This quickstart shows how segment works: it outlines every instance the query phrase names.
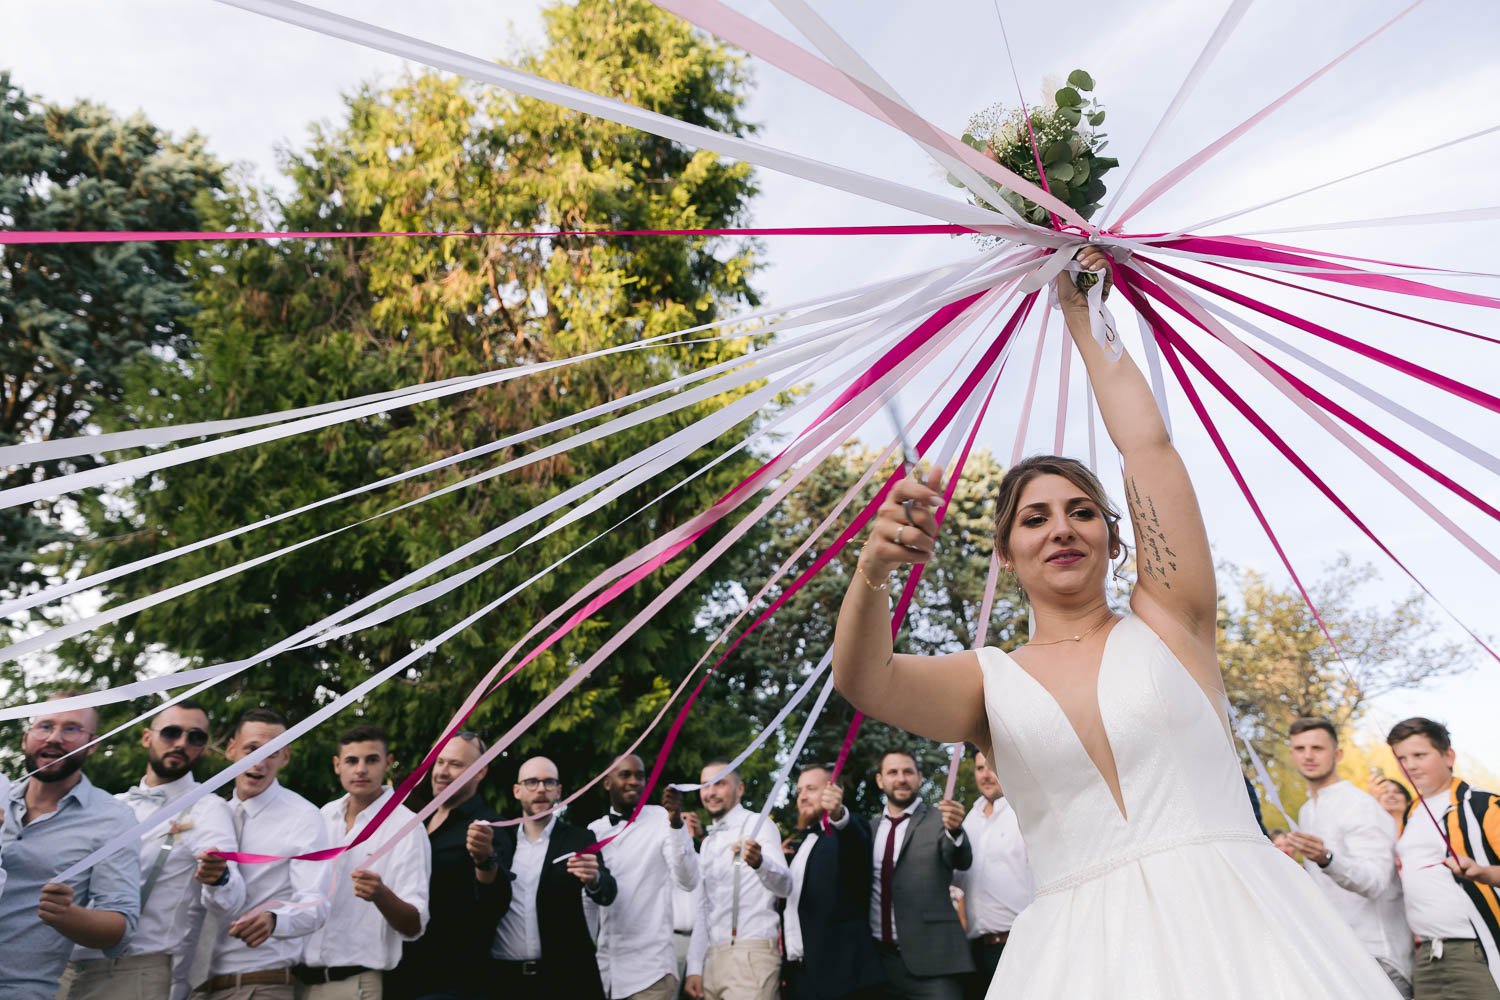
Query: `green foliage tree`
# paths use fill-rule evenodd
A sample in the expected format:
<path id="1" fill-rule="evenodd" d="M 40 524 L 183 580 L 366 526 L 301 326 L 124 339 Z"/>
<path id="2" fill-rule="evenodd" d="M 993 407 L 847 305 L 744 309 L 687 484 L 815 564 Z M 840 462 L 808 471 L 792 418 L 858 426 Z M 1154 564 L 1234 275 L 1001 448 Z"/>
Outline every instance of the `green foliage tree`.
<path id="1" fill-rule="evenodd" d="M 456 238 L 218 245 L 197 261 L 196 351 L 169 377 L 136 384 L 129 398 L 132 416 L 158 423 L 263 412 L 518 364 L 564 358 L 710 321 L 729 308 L 753 302 L 754 243 L 719 239 L 492 239 Z M 755 186 L 749 167 L 542 103 L 427 74 L 351 95 L 344 122 L 320 128 L 286 164 L 292 194 L 270 212 L 291 229 L 491 231 L 596 228 L 719 228 L 741 224 Z M 754 337 L 622 354 L 178 469 L 136 484 L 92 525 L 111 540 L 95 551 L 89 568 L 99 569 L 252 521 L 741 354 Z M 625 433 L 369 524 L 138 616 L 64 653 L 77 672 L 96 684 L 131 678 L 163 653 L 193 664 L 234 659 L 259 650 L 722 406 L 723 396 Z M 725 462 L 603 538 L 298 745 L 288 780 L 316 799 L 337 792 L 328 764 L 338 730 L 358 716 L 390 727 L 402 762 L 415 763 L 472 685 L 534 622 L 604 567 L 705 508 L 753 467 L 743 456 Z M 646 3 L 587 0 L 546 11 L 546 45 L 521 61 L 531 71 L 728 132 L 749 131 L 741 113 L 746 78 L 739 60 Z M 441 601 L 342 640 L 289 652 L 217 690 L 216 715 L 268 703 L 299 718 L 526 579 L 701 465 L 707 450 L 589 518 L 527 548 Z M 520 757 L 545 751 L 573 784 L 602 769 L 656 711 L 699 652 L 691 640 L 698 598 L 689 593 L 666 609 L 492 769 L 497 788 L 507 790 Z M 479 470 L 469 463 L 242 537 L 121 581 L 111 600 L 126 600 L 303 537 L 347 525 Z M 493 737 L 508 728 L 688 563 L 681 558 L 547 652 L 485 704 L 470 725 Z M 214 225 L 254 224 L 265 210 L 249 192 L 223 206 Z M 495 463 L 548 442 L 536 441 L 489 458 Z M 133 752 L 121 747 L 122 774 L 139 767 Z"/>
<path id="2" fill-rule="evenodd" d="M 190 346 L 186 320 L 192 309 L 187 261 L 174 244 L 132 244 L 8 246 L 0 249 L 0 446 L 81 435 L 106 410 L 117 419 L 131 369 L 160 370 Z M 200 135 L 171 138 L 139 113 L 122 118 L 101 105 L 83 101 L 67 107 L 43 103 L 24 92 L 7 71 L 0 70 L 0 228 L 19 230 L 195 230 L 223 181 L 223 168 L 209 154 Z M 0 594 L 14 596 L 68 570 L 83 549 L 59 544 L 73 536 L 62 514 L 70 505 L 41 502 L 0 511 Z M 21 468 L 0 468 L 0 490 L 92 466 L 94 456 Z"/>
<path id="3" fill-rule="evenodd" d="M 896 644 L 905 651 L 934 655 L 972 647 L 992 548 L 993 498 L 1003 470 L 987 451 L 971 454 L 943 524 L 942 544 L 922 575 L 914 604 Z M 858 541 L 799 590 L 727 663 L 709 714 L 751 720 L 758 731 L 822 659 L 832 641 L 837 610 L 851 581 Z M 840 450 L 806 479 L 773 513 L 757 539 L 734 552 L 735 570 L 711 597 L 706 623 L 716 634 L 818 525 L 878 457 L 877 453 L 854 445 Z M 865 720 L 847 765 L 851 806 L 869 813 L 878 808 L 879 794 L 872 781 L 877 757 L 886 748 L 908 748 L 916 752 L 934 802 L 940 796 L 948 763 L 947 748 L 914 738 L 873 719 Z M 1002 577 L 986 642 L 1009 649 L 1026 640 L 1028 614 L 1013 580 Z M 802 755 L 798 765 L 835 760 L 853 714 L 852 707 L 835 692 Z M 753 796 L 767 795 L 777 764 L 784 759 L 807 713 L 800 708 L 788 721 L 781 735 L 747 764 L 745 775 Z M 797 562 L 782 582 L 788 584 L 829 545 L 873 496 L 894 465 L 882 469 L 816 545 Z M 961 770 L 960 795 L 973 800 L 972 764 Z M 780 584 L 767 594 L 767 604 L 784 593 Z M 737 748 L 707 746 L 706 753 Z"/>

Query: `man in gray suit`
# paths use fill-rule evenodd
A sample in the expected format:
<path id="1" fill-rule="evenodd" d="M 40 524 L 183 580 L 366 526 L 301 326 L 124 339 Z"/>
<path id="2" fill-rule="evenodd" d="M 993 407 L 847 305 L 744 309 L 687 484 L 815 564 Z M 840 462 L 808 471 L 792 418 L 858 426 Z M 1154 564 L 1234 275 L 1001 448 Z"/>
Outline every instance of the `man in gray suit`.
<path id="1" fill-rule="evenodd" d="M 874 833 L 870 924 L 889 982 L 887 995 L 915 1000 L 962 1000 L 964 976 L 975 971 L 971 953 L 948 891 L 954 870 L 966 870 L 972 862 L 972 848 L 963 832 L 964 807 L 952 800 L 942 800 L 935 810 L 917 797 L 922 781 L 914 755 L 905 750 L 889 750 L 880 757 L 876 781 L 886 800 L 886 808 L 871 823 Z"/>

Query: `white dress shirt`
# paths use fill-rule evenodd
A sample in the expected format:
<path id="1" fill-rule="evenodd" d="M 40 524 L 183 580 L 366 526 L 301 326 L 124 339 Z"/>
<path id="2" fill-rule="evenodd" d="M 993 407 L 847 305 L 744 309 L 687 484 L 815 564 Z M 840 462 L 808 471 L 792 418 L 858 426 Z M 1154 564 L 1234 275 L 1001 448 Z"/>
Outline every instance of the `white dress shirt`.
<path id="1" fill-rule="evenodd" d="M 160 858 L 161 866 L 134 933 L 117 957 L 164 954 L 172 959 L 172 998 L 179 1000 L 190 993 L 187 957 L 193 954 L 208 909 L 227 919 L 243 909 L 246 887 L 236 864 L 228 863 L 228 879 L 223 886 L 204 886 L 196 881 L 197 854 L 212 849 L 232 851 L 238 848 L 228 803 L 215 795 L 206 795 L 181 813 L 141 836 L 140 854 L 142 886 Z M 114 797 L 130 807 L 138 822 L 195 788 L 198 781 L 191 774 L 151 787 L 144 781 Z M 74 962 L 106 957 L 101 950 L 76 947 L 71 955 Z"/>
<path id="2" fill-rule="evenodd" d="M 1472 903 L 1443 862 L 1447 854 L 1447 847 L 1438 829 L 1419 801 L 1411 811 L 1397 845 L 1406 919 L 1412 933 L 1423 940 L 1442 939 L 1477 939 L 1468 917 Z M 1442 822 L 1449 805 L 1442 799 L 1433 799 L 1431 804 L 1438 821 Z"/>
<path id="3" fill-rule="evenodd" d="M 497 927 L 492 954 L 495 958 L 510 961 L 540 960 L 542 952 L 536 906 L 537 891 L 551 835 L 557 821 L 555 814 L 548 821 L 539 838 L 533 842 L 528 835 L 525 823 L 516 832 L 516 847 L 510 871 L 512 878 L 512 897 L 510 906 Z"/>
<path id="4" fill-rule="evenodd" d="M 322 926 L 327 917 L 330 867 L 321 861 L 283 861 L 245 865 L 241 871 L 245 887 L 245 904 L 236 918 L 253 908 L 263 907 L 277 916 L 270 939 L 254 949 L 226 934 L 232 921 L 226 920 L 219 929 L 209 972 L 213 976 L 290 967 L 299 961 L 303 945 L 300 939 Z M 330 846 L 319 810 L 302 797 L 274 781 L 265 791 L 245 801 L 236 794 L 229 801 L 232 822 L 236 811 L 244 811 L 239 850 L 247 853 L 287 856 L 325 849 Z M 204 887 L 205 899 L 210 888 Z"/>
<path id="5" fill-rule="evenodd" d="M 1033 900 L 1034 886 L 1026 850 L 1015 812 L 1006 799 L 1002 796 L 993 801 L 990 814 L 985 816 L 985 806 L 990 803 L 982 796 L 971 809 L 964 822 L 964 830 L 971 839 L 973 859 L 970 869 L 954 872 L 954 884 L 962 890 L 966 908 L 968 938 L 975 939 L 985 934 L 1009 932 L 1017 916 Z"/>
<path id="6" fill-rule="evenodd" d="M 915 820 L 911 818 L 921 804 L 921 800 L 916 799 L 899 813 L 909 818 L 894 826 L 888 809 L 883 809 L 874 834 L 872 847 L 873 871 L 870 907 L 870 925 L 872 934 L 878 941 L 882 939 L 881 901 L 882 897 L 881 875 L 886 843 L 894 829 L 895 843 L 893 860 L 899 861 L 906 834 Z M 892 929 L 892 941 L 898 940 L 893 918 Z M 957 843 L 960 838 L 953 838 Z"/>
<path id="7" fill-rule="evenodd" d="M 365 842 L 326 864 L 337 869 L 327 922 L 307 937 L 302 962 L 314 968 L 354 966 L 386 971 L 394 969 L 402 957 L 402 942 L 420 937 L 428 924 L 431 869 L 431 846 L 424 827 L 416 825 L 372 865 L 367 857 L 389 841 L 392 834 L 415 815 L 406 807 L 397 805 L 380 829 Z M 352 874 L 356 869 L 372 870 L 397 897 L 418 911 L 419 931 L 408 938 L 391 926 L 374 903 L 354 896 Z M 394 794 L 388 785 L 379 797 L 356 815 L 353 826 L 346 828 L 345 814 L 348 794 L 327 804 L 321 810 L 328 841 L 339 846 L 351 842 Z"/>
<path id="8" fill-rule="evenodd" d="M 1390 817 L 1371 796 L 1343 779 L 1312 795 L 1299 811 L 1298 824 L 1306 832 L 1321 838 L 1334 857 L 1325 868 L 1305 860 L 1305 867 L 1333 905 L 1373 956 L 1393 965 L 1408 981 L 1412 975 L 1411 935 L 1406 924 L 1400 881 L 1395 862 L 1396 834 Z"/>
<path id="9" fill-rule="evenodd" d="M 783 914 L 783 939 L 787 961 L 802 961 L 805 956 L 800 920 L 799 906 L 804 886 L 808 861 L 821 833 L 821 818 L 807 833 L 794 856 L 790 866 L 792 885 Z M 849 823 L 850 814 L 846 806 L 839 820 L 829 820 L 832 830 L 843 830 Z"/>
<path id="10" fill-rule="evenodd" d="M 673 830 L 667 810 L 658 805 L 645 805 L 634 823 L 602 849 L 604 862 L 618 885 L 618 894 L 613 904 L 602 908 L 586 895 L 584 906 L 592 921 L 597 920 L 597 963 L 606 998 L 625 998 L 641 991 L 669 975 L 676 977 L 677 963 L 673 939 L 673 888 L 691 892 L 699 883 L 699 865 L 686 824 Z M 589 831 L 599 840 L 621 828 L 606 815 L 589 824 Z"/>
<path id="11" fill-rule="evenodd" d="M 732 849 L 736 841 L 750 839 L 758 817 L 739 803 L 711 825 L 700 847 L 699 860 L 704 891 L 702 904 L 696 916 L 687 962 L 686 975 L 701 975 L 709 947 L 731 942 L 734 913 L 734 885 L 738 882 L 738 938 L 776 941 L 781 928 L 774 901 L 787 896 L 791 889 L 791 873 L 782 854 L 777 826 L 767 821 L 753 838 L 761 847 L 762 862 L 757 870 L 736 859 Z"/>

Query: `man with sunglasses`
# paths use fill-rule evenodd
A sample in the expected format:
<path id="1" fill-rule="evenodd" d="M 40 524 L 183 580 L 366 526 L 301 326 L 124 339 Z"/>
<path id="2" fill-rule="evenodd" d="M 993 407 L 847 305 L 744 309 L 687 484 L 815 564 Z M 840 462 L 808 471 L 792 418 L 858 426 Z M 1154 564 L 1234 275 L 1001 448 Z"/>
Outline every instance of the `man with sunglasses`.
<path id="1" fill-rule="evenodd" d="M 110 958 L 97 949 L 76 947 L 58 1000 L 106 1000 L 117 997 L 168 997 L 179 1000 L 189 995 L 188 967 L 209 907 L 225 918 L 238 910 L 244 902 L 244 884 L 237 867 L 230 862 L 212 871 L 198 857 L 212 850 L 232 851 L 238 848 L 228 804 L 218 796 L 205 796 L 142 836 L 140 849 L 141 915 L 134 934 L 118 957 Z M 192 790 L 197 783 L 192 770 L 208 748 L 211 727 L 206 709 L 196 701 L 186 699 L 160 712 L 141 732 L 141 744 L 147 752 L 147 771 L 139 784 L 118 795 L 139 822 Z"/>
<path id="2" fill-rule="evenodd" d="M 604 1000 L 593 941 L 583 909 L 583 894 L 599 906 L 612 905 L 618 886 L 598 853 L 582 853 L 595 839 L 585 830 L 562 821 L 553 811 L 563 795 L 556 765 L 546 757 L 533 757 L 522 764 L 512 791 L 522 810 L 522 825 L 498 828 L 494 838 L 502 871 L 511 873 L 513 901 L 496 929 L 492 954 L 495 960 L 492 995 L 514 1000 Z"/>
<path id="3" fill-rule="evenodd" d="M 101 949 L 110 956 L 117 955 L 136 927 L 140 907 L 140 867 L 136 846 L 127 843 L 66 884 L 54 881 L 56 874 L 130 830 L 137 820 L 128 808 L 92 784 L 81 770 L 92 749 L 86 746 L 98 731 L 98 715 L 91 707 L 57 707 L 32 719 L 21 740 L 27 776 L 13 785 L 4 803 L 3 856 L 8 881 L 0 898 L 0 989 L 7 1000 L 52 1000 L 74 944 Z M 80 691 L 56 694 L 52 701 L 79 696 Z"/>

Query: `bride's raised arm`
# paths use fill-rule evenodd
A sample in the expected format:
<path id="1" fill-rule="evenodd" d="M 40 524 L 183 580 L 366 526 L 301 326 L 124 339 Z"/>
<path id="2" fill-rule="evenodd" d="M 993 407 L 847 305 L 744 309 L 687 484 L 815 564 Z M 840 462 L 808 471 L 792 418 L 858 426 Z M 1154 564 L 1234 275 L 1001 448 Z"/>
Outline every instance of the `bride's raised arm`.
<path id="1" fill-rule="evenodd" d="M 1131 609 L 1155 629 L 1203 684 L 1223 689 L 1214 651 L 1217 599 L 1213 562 L 1202 515 L 1186 467 L 1171 440 L 1146 379 L 1128 355 L 1111 361 L 1092 335 L 1085 296 L 1077 290 L 1070 275 L 1064 273 L 1057 284 L 1065 321 L 1083 360 L 1110 437 L 1122 456 L 1126 501 L 1134 530 L 1138 579 L 1131 597 Z M 1090 246 L 1078 256 L 1081 264 L 1096 271 L 1104 267 L 1103 253 Z"/>

